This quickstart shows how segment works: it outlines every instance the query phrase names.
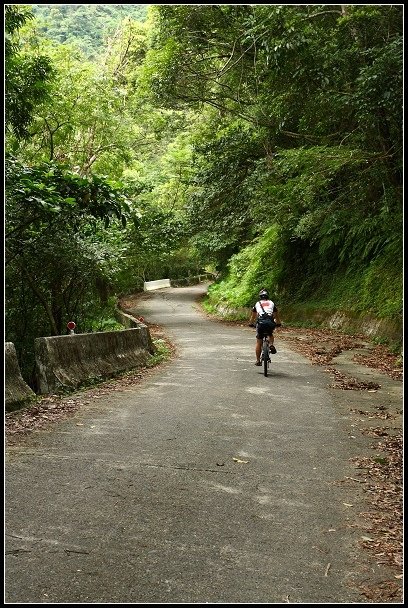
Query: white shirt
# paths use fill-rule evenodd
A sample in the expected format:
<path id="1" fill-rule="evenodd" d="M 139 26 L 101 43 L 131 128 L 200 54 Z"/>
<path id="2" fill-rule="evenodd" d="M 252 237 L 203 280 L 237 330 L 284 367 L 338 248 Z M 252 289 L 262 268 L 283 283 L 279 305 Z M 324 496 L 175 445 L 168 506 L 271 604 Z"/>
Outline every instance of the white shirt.
<path id="1" fill-rule="evenodd" d="M 254 312 L 257 312 L 258 315 L 261 315 L 265 313 L 272 315 L 275 309 L 275 306 L 273 301 L 269 300 L 262 300 L 262 308 L 259 301 L 256 303 L 253 309 Z"/>

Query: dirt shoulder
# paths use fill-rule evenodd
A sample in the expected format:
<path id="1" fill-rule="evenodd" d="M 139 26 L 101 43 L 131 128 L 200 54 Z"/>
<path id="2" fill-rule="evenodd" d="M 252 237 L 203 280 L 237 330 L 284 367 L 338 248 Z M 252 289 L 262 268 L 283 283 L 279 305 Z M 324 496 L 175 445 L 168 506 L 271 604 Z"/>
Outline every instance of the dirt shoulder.
<path id="1" fill-rule="evenodd" d="M 278 333 L 280 339 L 287 341 L 293 349 L 308 357 L 314 365 L 322 365 L 330 377 L 334 402 L 341 413 L 350 418 L 350 429 L 372 438 L 370 452 L 353 459 L 355 470 L 355 482 L 360 485 L 365 507 L 360 514 L 358 525 L 364 533 L 361 538 L 361 546 L 380 564 L 386 564 L 392 573 L 393 579 L 380 581 L 375 585 L 363 585 L 361 590 L 368 602 L 402 602 L 402 587 L 403 569 L 402 552 L 403 530 L 402 485 L 403 455 L 402 418 L 403 395 L 402 390 L 403 370 L 400 360 L 383 345 L 375 345 L 362 336 L 346 336 L 335 331 L 292 328 L 287 328 Z"/>
<path id="2" fill-rule="evenodd" d="M 354 433 L 361 433 L 370 439 L 366 453 L 351 459 L 355 472 L 354 476 L 338 482 L 358 484 L 361 493 L 363 509 L 358 515 L 354 524 L 361 532 L 361 549 L 379 565 L 385 565 L 389 576 L 374 583 L 360 585 L 360 591 L 369 603 L 402 603 L 403 560 L 402 553 L 403 531 L 403 437 L 402 433 L 403 379 L 403 368 L 399 357 L 382 345 L 375 345 L 362 335 L 346 335 L 333 330 L 291 327 L 284 326 L 275 330 L 275 343 L 278 349 L 279 341 L 284 340 L 292 349 L 308 358 L 313 365 L 321 366 L 328 375 L 328 386 L 340 415 L 348 420 L 352 439 Z M 218 322 L 246 327 L 241 321 L 226 321 L 203 312 Z"/>
<path id="3" fill-rule="evenodd" d="M 372 439 L 369 451 L 353 459 L 355 478 L 347 481 L 360 484 L 365 507 L 359 515 L 359 525 L 363 533 L 361 540 L 361 548 L 368 552 L 379 564 L 386 564 L 393 578 L 379 581 L 376 585 L 363 585 L 360 590 L 369 602 L 402 602 L 403 559 L 402 554 L 403 530 L 403 480 L 402 391 L 403 369 L 399 358 L 382 345 L 375 345 L 362 336 L 348 336 L 329 330 L 286 328 L 278 333 L 279 338 L 288 342 L 292 348 L 310 359 L 312 364 L 323 366 L 330 378 L 329 387 L 332 391 L 334 402 L 340 413 L 349 418 L 351 432 L 360 433 Z"/>

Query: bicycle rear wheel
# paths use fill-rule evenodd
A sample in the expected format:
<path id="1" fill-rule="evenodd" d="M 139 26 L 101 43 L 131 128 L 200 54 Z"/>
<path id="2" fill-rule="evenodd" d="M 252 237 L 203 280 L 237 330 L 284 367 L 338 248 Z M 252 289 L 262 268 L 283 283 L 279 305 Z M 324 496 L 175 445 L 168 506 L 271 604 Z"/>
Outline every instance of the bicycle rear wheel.
<path id="1" fill-rule="evenodd" d="M 269 356 L 269 347 L 268 343 L 265 339 L 263 345 L 262 357 L 263 361 L 263 366 L 264 374 L 265 378 L 268 374 Z"/>

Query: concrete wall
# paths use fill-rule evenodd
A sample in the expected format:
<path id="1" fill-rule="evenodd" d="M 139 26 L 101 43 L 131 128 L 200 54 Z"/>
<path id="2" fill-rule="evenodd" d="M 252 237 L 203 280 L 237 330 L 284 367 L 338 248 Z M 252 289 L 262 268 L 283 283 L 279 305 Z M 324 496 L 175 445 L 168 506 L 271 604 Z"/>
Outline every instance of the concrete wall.
<path id="1" fill-rule="evenodd" d="M 303 307 L 294 305 L 288 306 L 279 307 L 283 324 L 287 324 L 312 323 L 322 328 L 331 329 L 349 334 L 361 334 L 371 339 L 376 338 L 381 340 L 385 340 L 391 345 L 397 345 L 402 344 L 403 334 L 403 324 L 402 319 L 380 319 L 366 315 L 351 312 L 327 310 L 322 309 L 318 310 L 311 308 L 307 310 Z M 217 312 L 226 318 L 249 319 L 250 313 L 250 308 L 234 308 L 221 305 L 217 305 Z"/>
<path id="2" fill-rule="evenodd" d="M 116 331 L 37 338 L 35 343 L 36 366 L 38 389 L 39 394 L 46 394 L 58 392 L 64 388 L 74 389 L 89 380 L 96 379 L 109 378 L 117 373 L 144 366 L 147 361 L 149 354 L 154 352 L 148 328 L 144 325 L 140 327 Z"/>
<path id="3" fill-rule="evenodd" d="M 170 279 L 160 279 L 162 280 L 149 281 L 144 283 L 144 290 L 147 291 L 160 288 L 164 288 L 169 287 L 171 286 L 170 281 Z"/>
<path id="4" fill-rule="evenodd" d="M 131 315 L 123 312 L 119 309 L 116 309 L 115 314 L 116 314 L 116 318 L 124 327 L 128 328 L 137 328 L 142 329 L 141 336 L 141 344 L 147 349 L 149 353 L 153 354 L 155 349 L 152 341 L 148 327 L 143 323 Z"/>
<path id="5" fill-rule="evenodd" d="M 171 287 L 178 287 L 195 285 L 200 283 L 204 281 L 213 281 L 217 276 L 213 273 L 205 273 L 200 275 L 190 276 L 185 278 L 173 279 L 164 279 L 153 281 L 149 281 L 144 283 L 144 290 L 146 291 L 160 288 Z"/>
<path id="6" fill-rule="evenodd" d="M 310 310 L 300 309 L 293 305 L 282 309 L 282 319 L 288 323 L 293 322 L 313 322 L 319 324 L 323 327 L 346 332 L 350 334 L 361 334 L 371 339 L 375 338 L 385 340 L 392 344 L 397 344 L 402 343 L 403 333 L 403 324 L 402 319 L 380 319 L 367 315 L 355 313 L 348 311 Z"/>
<path id="7" fill-rule="evenodd" d="M 36 396 L 34 392 L 25 382 L 22 378 L 14 344 L 10 342 L 5 342 L 5 407 L 6 411 L 12 411 L 21 407 L 33 400 Z"/>

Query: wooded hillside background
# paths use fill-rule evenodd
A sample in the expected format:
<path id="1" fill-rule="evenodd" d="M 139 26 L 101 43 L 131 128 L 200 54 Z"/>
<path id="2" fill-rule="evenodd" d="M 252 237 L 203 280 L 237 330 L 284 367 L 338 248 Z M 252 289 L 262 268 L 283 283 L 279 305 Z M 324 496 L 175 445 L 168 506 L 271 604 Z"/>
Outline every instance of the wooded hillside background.
<path id="1" fill-rule="evenodd" d="M 210 290 L 208 306 L 224 305 L 237 310 L 251 305 L 261 287 L 267 287 L 279 305 L 318 310 L 342 310 L 402 322 L 403 184 L 403 5 L 5 5 L 6 166 L 6 340 L 14 342 L 26 381 L 33 383 L 33 338 L 66 333 L 66 322 L 74 319 L 81 333 L 118 327 L 113 314 L 118 295 L 142 290 L 144 280 L 185 277 L 206 270 L 218 272 L 219 278 Z"/>

